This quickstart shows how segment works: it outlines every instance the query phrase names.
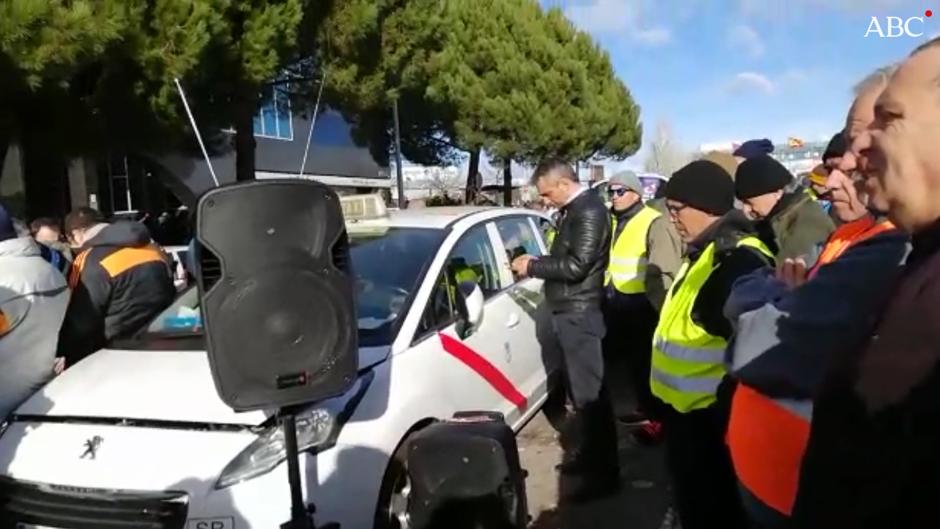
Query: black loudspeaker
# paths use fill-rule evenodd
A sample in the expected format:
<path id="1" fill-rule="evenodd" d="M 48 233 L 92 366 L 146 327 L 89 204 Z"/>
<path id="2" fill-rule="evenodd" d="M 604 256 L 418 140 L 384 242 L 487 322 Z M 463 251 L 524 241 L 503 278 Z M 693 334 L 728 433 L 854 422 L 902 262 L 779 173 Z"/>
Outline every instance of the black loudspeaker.
<path id="1" fill-rule="evenodd" d="M 341 394 L 354 380 L 357 367 L 357 324 L 348 240 L 339 198 L 329 187 L 309 180 L 281 180 L 250 181 L 210 190 L 201 197 L 197 206 L 196 233 L 197 244 L 196 273 L 210 363 L 217 390 L 224 403 L 239 411 L 296 405 Z"/>
<path id="2" fill-rule="evenodd" d="M 525 471 L 521 468 L 515 436 L 499 413 L 471 412 L 458 415 L 451 420 L 433 424 L 415 434 L 408 442 L 406 466 L 412 484 L 412 499 L 409 503 L 409 517 L 415 528 L 423 529 L 523 529 L 529 525 L 525 487 Z"/>

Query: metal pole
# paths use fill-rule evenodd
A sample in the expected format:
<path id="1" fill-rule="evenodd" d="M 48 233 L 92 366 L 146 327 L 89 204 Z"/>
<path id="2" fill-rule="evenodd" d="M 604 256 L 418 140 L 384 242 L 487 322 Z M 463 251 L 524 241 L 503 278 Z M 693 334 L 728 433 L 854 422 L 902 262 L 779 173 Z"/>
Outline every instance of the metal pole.
<path id="1" fill-rule="evenodd" d="M 180 82 L 178 78 L 174 78 L 175 83 L 192 126 L 196 137 L 203 154 L 216 187 L 219 187 L 219 182 L 208 154 L 204 143 L 198 129 L 194 116 L 191 110 Z"/>
<path id="2" fill-rule="evenodd" d="M 306 163 L 308 158 L 308 154 L 314 129 L 316 123 L 323 90 L 326 80 L 326 71 L 324 70 L 319 89 L 308 133 L 307 142 L 306 141 L 301 167 L 297 178 L 302 178 L 304 173 Z"/>
<path id="3" fill-rule="evenodd" d="M 395 137 L 395 147 L 396 167 L 397 179 L 398 205 L 399 209 L 405 209 L 406 203 L 404 192 L 401 151 L 399 118 L 398 103 L 397 97 L 393 104 L 394 129 Z"/>
<path id="4" fill-rule="evenodd" d="M 285 439 L 285 447 L 288 471 L 288 475 L 291 498 L 291 518 L 289 522 L 282 525 L 282 529 L 313 529 L 312 521 L 309 517 L 303 501 L 299 464 L 299 457 L 297 445 L 295 416 L 293 410 L 286 410 L 280 420 Z"/>

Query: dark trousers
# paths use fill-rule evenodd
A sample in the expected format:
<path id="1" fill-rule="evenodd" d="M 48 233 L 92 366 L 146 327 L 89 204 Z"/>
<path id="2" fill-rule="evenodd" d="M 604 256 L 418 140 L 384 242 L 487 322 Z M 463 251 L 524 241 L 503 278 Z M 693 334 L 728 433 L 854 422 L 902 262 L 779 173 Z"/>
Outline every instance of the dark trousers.
<path id="1" fill-rule="evenodd" d="M 728 416 L 726 406 L 717 404 L 709 408 L 681 414 L 670 406 L 665 406 L 662 418 L 665 437 L 667 465 L 672 481 L 675 503 L 683 529 L 745 529 L 747 525 L 728 448 L 724 440 Z"/>
<path id="2" fill-rule="evenodd" d="M 568 394 L 574 408 L 579 440 L 578 458 L 585 466 L 591 476 L 602 478 L 619 476 L 617 437 L 612 404 L 604 383 L 604 364 L 601 344 L 605 331 L 602 312 L 596 311 L 552 314 L 551 318 L 552 338 L 561 352 L 561 365 Z"/>
<path id="3" fill-rule="evenodd" d="M 739 483 L 739 489 L 742 499 L 742 504 L 749 520 L 751 529 L 788 529 L 793 526 L 789 517 L 784 514 L 765 504 L 745 487 Z"/>
<path id="4" fill-rule="evenodd" d="M 626 310 L 614 308 L 611 304 L 605 307 L 604 315 L 607 332 L 603 341 L 604 355 L 608 366 L 626 366 L 626 382 L 633 388 L 637 409 L 651 419 L 656 419 L 660 413 L 661 402 L 652 395 L 649 382 L 653 335 L 658 321 L 658 315 L 645 298 L 644 294 L 641 302 Z M 619 383 L 619 377 L 615 376 L 613 384 Z"/>

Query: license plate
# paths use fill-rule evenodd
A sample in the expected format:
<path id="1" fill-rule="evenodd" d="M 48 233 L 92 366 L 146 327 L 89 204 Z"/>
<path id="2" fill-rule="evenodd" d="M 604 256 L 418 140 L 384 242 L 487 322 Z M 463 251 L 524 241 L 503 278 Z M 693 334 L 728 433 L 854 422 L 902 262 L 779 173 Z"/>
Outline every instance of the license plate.
<path id="1" fill-rule="evenodd" d="M 225 518 L 204 518 L 198 519 L 192 518 L 187 521 L 187 529 L 234 529 L 234 519 L 230 517 Z"/>

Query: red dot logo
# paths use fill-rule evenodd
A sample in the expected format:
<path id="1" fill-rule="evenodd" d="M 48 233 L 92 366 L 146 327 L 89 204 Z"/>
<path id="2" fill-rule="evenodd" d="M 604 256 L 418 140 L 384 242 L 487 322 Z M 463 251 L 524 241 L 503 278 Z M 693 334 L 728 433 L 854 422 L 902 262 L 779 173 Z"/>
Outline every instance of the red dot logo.
<path id="1" fill-rule="evenodd" d="M 925 11 L 925 16 L 929 18 L 930 17 L 932 17 L 933 12 L 931 12 L 933 11 L 929 9 Z"/>

